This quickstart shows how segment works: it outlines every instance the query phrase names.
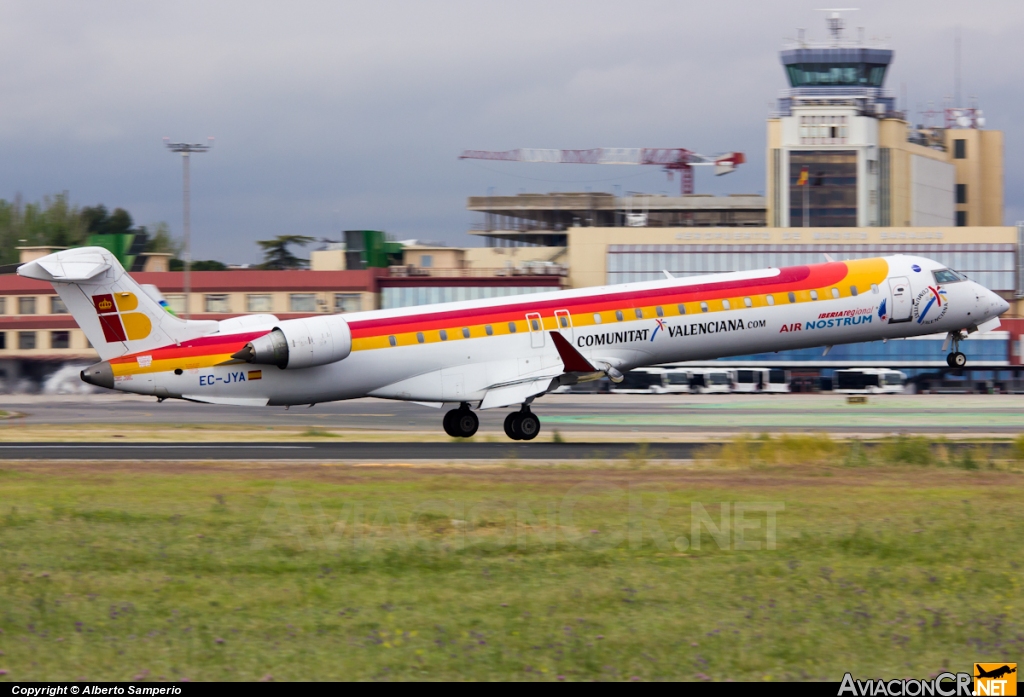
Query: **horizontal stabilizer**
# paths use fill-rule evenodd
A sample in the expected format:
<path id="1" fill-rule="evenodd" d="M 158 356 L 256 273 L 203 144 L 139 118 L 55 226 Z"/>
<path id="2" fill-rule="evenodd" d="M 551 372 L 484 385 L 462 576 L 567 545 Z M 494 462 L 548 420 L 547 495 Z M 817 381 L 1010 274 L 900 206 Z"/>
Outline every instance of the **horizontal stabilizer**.
<path id="1" fill-rule="evenodd" d="M 579 353 L 575 347 L 557 331 L 551 331 L 550 333 L 555 346 L 562 360 L 566 372 L 592 373 L 599 371 L 590 362 Z"/>
<path id="2" fill-rule="evenodd" d="M 29 262 L 19 267 L 18 274 L 22 276 L 44 281 L 69 283 L 89 281 L 112 267 L 102 254 L 94 253 L 83 253 L 73 257 L 63 258 L 55 253 L 34 261 Z"/>

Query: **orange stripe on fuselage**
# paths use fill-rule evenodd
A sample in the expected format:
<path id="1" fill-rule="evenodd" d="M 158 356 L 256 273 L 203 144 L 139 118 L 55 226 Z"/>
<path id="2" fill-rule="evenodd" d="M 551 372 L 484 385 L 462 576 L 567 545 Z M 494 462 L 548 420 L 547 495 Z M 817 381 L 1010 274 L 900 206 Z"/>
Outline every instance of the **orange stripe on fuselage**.
<path id="1" fill-rule="evenodd" d="M 482 338 L 482 325 L 495 325 L 495 335 L 507 335 L 506 322 L 524 323 L 525 313 L 540 313 L 544 319 L 551 320 L 555 310 L 567 310 L 573 317 L 573 325 L 577 327 L 589 326 L 595 323 L 592 315 L 622 310 L 665 306 L 665 316 L 679 315 L 678 305 L 743 297 L 760 297 L 762 307 L 764 295 L 798 293 L 797 303 L 812 302 L 806 294 L 809 290 L 838 288 L 841 297 L 851 297 L 850 285 L 866 293 L 871 285 L 881 283 L 888 274 L 888 263 L 882 258 L 782 268 L 776 275 L 764 278 L 712 281 L 692 285 L 663 287 L 644 290 L 604 291 L 597 295 L 558 298 L 535 301 L 529 296 L 516 297 L 499 306 L 463 308 L 430 312 L 406 310 L 408 314 L 364 320 L 354 318 L 348 322 L 353 337 L 353 351 L 388 347 L 385 337 L 450 330 L 452 340 L 461 339 L 460 327 L 476 327 L 473 338 Z M 264 335 L 266 330 L 221 336 L 208 336 L 173 346 L 128 355 L 110 360 L 115 375 L 137 374 L 181 369 L 209 368 L 226 361 L 249 341 Z M 148 357 L 149 366 L 143 367 L 138 361 L 139 357 Z M 831 300 L 828 295 L 819 300 Z M 712 313 L 725 308 L 713 308 Z M 433 335 L 428 341 L 438 340 Z"/>

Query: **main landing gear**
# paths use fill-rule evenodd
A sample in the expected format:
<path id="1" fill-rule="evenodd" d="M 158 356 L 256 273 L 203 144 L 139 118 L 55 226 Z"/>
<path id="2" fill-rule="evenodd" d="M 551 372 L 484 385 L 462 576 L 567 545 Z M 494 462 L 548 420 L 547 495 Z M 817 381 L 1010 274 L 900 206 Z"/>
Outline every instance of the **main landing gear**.
<path id="1" fill-rule="evenodd" d="M 966 338 L 961 332 L 956 332 L 949 335 L 952 342 L 953 351 L 947 355 L 947 363 L 950 367 L 961 368 L 965 366 L 967 362 L 967 358 L 965 354 L 959 351 L 959 344 L 961 339 Z"/>
<path id="2" fill-rule="evenodd" d="M 479 420 L 475 413 L 469 409 L 468 404 L 462 403 L 458 409 L 453 409 L 446 413 L 443 420 L 443 426 L 445 431 L 449 436 L 454 437 L 467 438 L 472 436 L 477 432 L 479 425 Z"/>
<path id="3" fill-rule="evenodd" d="M 532 413 L 527 405 L 523 405 L 522 409 L 518 412 L 513 412 L 508 415 L 504 422 L 504 429 L 509 438 L 516 440 L 532 440 L 539 434 L 540 428 L 540 420 Z"/>

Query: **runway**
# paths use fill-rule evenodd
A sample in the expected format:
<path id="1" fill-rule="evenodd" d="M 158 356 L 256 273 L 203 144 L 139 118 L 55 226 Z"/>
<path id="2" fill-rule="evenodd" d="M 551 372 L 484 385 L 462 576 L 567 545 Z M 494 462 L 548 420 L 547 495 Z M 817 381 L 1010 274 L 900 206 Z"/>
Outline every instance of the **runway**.
<path id="1" fill-rule="evenodd" d="M 669 438 L 704 439 L 744 432 L 828 432 L 847 435 L 903 432 L 942 435 L 1015 435 L 1024 431 L 1024 395 L 897 395 L 869 396 L 867 404 L 848 404 L 844 395 L 826 394 L 743 395 L 548 395 L 534 402 L 533 409 L 542 421 L 542 440 L 555 432 L 579 434 L 575 440 L 640 438 L 655 434 Z M 36 426 L 83 427 L 94 425 L 108 428 L 122 426 L 202 427 L 219 425 L 251 429 L 315 429 L 393 437 L 406 433 L 445 437 L 440 426 L 444 411 L 409 403 L 370 399 L 320 404 L 307 408 L 213 406 L 173 400 L 158 403 L 152 398 L 113 394 L 40 396 L 0 395 L 0 409 L 19 414 L 18 418 L 0 421 L 0 437 L 7 441 L 26 440 L 17 436 L 17 429 Z M 502 424 L 508 409 L 481 411 L 478 440 L 489 435 L 504 440 Z"/>
<path id="2" fill-rule="evenodd" d="M 353 460 L 373 462 L 489 460 L 493 461 L 542 460 L 594 460 L 638 458 L 684 460 L 691 459 L 708 445 L 698 443 L 665 443 L 643 449 L 632 443 L 489 443 L 468 441 L 464 442 L 400 442 L 214 443 L 183 444 L 163 443 L 0 443 L 0 460 L 245 460 L 256 461 L 299 460 L 330 461 Z"/>

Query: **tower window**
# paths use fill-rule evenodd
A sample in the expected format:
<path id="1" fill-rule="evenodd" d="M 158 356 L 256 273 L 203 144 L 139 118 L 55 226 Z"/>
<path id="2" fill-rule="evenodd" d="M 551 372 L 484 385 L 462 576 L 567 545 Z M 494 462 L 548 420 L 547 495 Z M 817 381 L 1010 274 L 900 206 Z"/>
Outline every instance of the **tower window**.
<path id="1" fill-rule="evenodd" d="M 954 159 L 966 159 L 966 139 L 955 139 L 954 142 Z"/>
<path id="2" fill-rule="evenodd" d="M 967 184 L 956 184 L 956 204 L 967 204 Z"/>

